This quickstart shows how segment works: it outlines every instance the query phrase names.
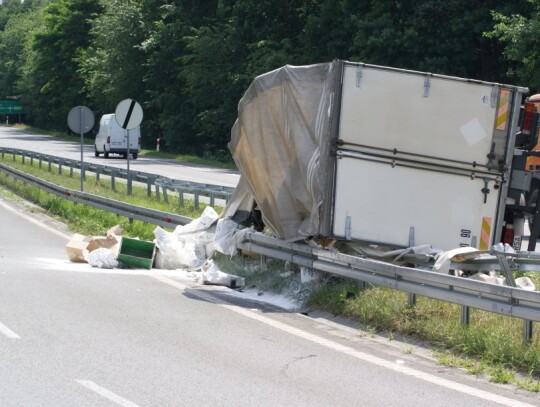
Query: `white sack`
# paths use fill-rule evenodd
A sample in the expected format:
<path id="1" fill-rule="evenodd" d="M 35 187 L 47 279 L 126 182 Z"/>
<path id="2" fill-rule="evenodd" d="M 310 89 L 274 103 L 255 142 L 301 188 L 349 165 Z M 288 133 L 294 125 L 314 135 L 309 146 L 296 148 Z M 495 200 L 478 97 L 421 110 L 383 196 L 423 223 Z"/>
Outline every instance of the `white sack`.
<path id="1" fill-rule="evenodd" d="M 245 279 L 241 277 L 229 274 L 222 272 L 216 264 L 212 260 L 208 260 L 202 267 L 202 280 L 204 284 L 221 285 L 233 288 L 239 288 L 245 286 Z"/>
<path id="2" fill-rule="evenodd" d="M 529 291 L 535 291 L 536 289 L 535 285 L 530 278 L 526 277 L 520 277 L 515 279 L 516 286 L 522 289 Z"/>
<path id="3" fill-rule="evenodd" d="M 223 218 L 218 220 L 216 228 L 214 244 L 215 250 L 221 253 L 226 254 L 231 256 L 235 254 L 237 250 L 237 244 L 234 236 L 240 227 L 241 226 L 230 218 Z"/>
<path id="4" fill-rule="evenodd" d="M 156 245 L 159 250 L 160 261 L 158 266 L 160 266 L 165 269 L 173 269 L 185 267 L 187 266 L 183 257 L 184 244 L 177 239 L 175 235 L 164 230 L 159 226 L 153 231 L 156 238 Z"/>
<path id="5" fill-rule="evenodd" d="M 104 248 L 99 248 L 89 253 L 86 257 L 89 264 L 93 267 L 103 268 L 106 269 L 110 269 L 118 267 L 118 262 L 115 258 L 114 253 L 110 249 Z"/>
<path id="6" fill-rule="evenodd" d="M 209 229 L 212 224 L 217 220 L 219 216 L 213 208 L 209 206 L 207 206 L 200 217 L 191 221 L 191 222 L 186 225 L 181 225 L 177 226 L 173 233 L 178 239 L 183 240 L 187 239 L 189 235 L 197 235 Z"/>
<path id="7" fill-rule="evenodd" d="M 470 279 L 498 285 L 506 285 L 506 283 L 505 278 L 501 277 L 498 273 L 492 271 L 488 273 L 490 274 L 478 273 L 477 273 L 471 276 Z"/>

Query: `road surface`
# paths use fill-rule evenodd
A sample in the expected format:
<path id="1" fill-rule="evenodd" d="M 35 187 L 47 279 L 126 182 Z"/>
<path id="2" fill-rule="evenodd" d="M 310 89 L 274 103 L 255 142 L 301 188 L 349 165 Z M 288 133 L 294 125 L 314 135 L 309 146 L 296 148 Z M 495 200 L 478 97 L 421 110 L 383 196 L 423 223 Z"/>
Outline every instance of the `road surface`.
<path id="1" fill-rule="evenodd" d="M 236 187 L 239 179 L 239 171 L 222 169 L 196 164 L 181 162 L 176 160 L 139 156 L 137 160 L 130 160 L 130 170 L 146 172 L 164 176 L 172 179 L 232 187 Z M 12 127 L 0 126 L 0 147 L 17 148 L 80 161 L 80 143 L 71 142 L 44 135 L 40 135 Z M 126 160 L 117 155 L 112 155 L 107 159 L 102 156 L 95 158 L 93 145 L 84 145 L 83 161 L 125 169 L 127 165 Z"/>
<path id="2" fill-rule="evenodd" d="M 0 379 L 0 405 L 4 407 L 19 406 L 302 406 L 509 406 L 526 407 L 540 404 L 538 395 L 492 384 L 454 369 L 438 366 L 427 351 L 419 347 L 370 336 L 358 330 L 315 315 L 310 317 L 254 301 L 247 295 L 223 287 L 201 286 L 187 275 L 159 270 L 95 270 L 86 264 L 68 263 L 64 248 L 69 235 L 63 226 L 36 211 L 32 212 L 0 195 Z"/>

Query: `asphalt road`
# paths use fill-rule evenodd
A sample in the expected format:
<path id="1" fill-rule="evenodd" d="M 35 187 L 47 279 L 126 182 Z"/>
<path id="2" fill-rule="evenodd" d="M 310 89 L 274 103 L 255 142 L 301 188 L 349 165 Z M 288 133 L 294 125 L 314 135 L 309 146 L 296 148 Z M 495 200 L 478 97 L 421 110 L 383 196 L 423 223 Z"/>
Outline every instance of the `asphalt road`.
<path id="1" fill-rule="evenodd" d="M 306 316 L 254 301 L 248 295 L 220 287 L 201 286 L 187 276 L 158 270 L 102 270 L 68 262 L 64 249 L 68 237 L 65 227 L 37 212 L 33 212 L 0 196 L 0 406 L 255 406 L 492 406 L 496 405 L 527 406 L 540 404 L 538 396 L 487 382 L 454 369 L 437 366 L 427 351 L 419 347 L 364 334 L 357 330 L 316 315 Z"/>
<path id="2" fill-rule="evenodd" d="M 144 156 L 140 156 L 135 160 L 130 160 L 130 168 L 135 171 L 147 172 L 168 177 L 173 179 L 233 187 L 238 183 L 239 175 L 238 171 L 222 169 L 167 159 L 158 159 Z M 0 147 L 17 148 L 80 161 L 81 148 L 80 143 L 68 142 L 50 136 L 40 135 L 11 127 L 0 126 Z M 126 160 L 117 155 L 112 155 L 107 159 L 102 156 L 95 158 L 93 145 L 84 145 L 83 160 L 89 162 L 126 169 L 127 165 Z"/>
<path id="3" fill-rule="evenodd" d="M 0 196 L 0 406 L 329 406 L 488 406 L 499 405 L 522 406 L 540 405 L 538 395 L 488 383 L 485 379 L 463 374 L 458 370 L 438 366 L 430 353 L 421 347 L 376 337 L 317 314 L 306 316 L 254 301 L 250 293 L 240 293 L 221 287 L 201 286 L 184 274 L 160 271 L 125 270 L 107 271 L 68 262 L 64 249 L 69 236 L 64 225 Z M 184 180 L 234 186 L 239 178 L 235 172 L 142 157 L 132 161 L 132 168 Z M 76 159 L 80 158 L 80 145 L 8 128 L 0 127 L 0 145 Z M 126 160 L 95 158 L 91 147 L 85 147 L 84 160 L 123 167 Z"/>

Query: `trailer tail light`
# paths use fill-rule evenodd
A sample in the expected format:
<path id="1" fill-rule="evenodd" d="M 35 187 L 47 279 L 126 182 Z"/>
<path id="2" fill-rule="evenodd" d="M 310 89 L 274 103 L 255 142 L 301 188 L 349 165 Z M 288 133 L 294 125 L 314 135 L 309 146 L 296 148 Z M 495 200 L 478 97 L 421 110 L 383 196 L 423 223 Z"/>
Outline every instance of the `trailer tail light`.
<path id="1" fill-rule="evenodd" d="M 107 144 L 110 144 L 110 136 L 108 136 L 107 139 Z"/>
<path id="2" fill-rule="evenodd" d="M 535 108 L 535 104 L 533 103 L 527 102 L 529 103 L 526 103 L 524 112 L 522 120 L 521 131 L 524 134 L 530 134 L 533 122 L 533 117 Z"/>

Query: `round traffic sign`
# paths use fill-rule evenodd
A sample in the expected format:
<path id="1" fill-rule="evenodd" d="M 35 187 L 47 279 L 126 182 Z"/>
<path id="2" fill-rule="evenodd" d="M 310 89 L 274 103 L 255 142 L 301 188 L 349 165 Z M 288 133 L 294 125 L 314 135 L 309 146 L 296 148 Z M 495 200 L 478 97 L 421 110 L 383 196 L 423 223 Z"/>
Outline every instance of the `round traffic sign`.
<path id="1" fill-rule="evenodd" d="M 125 129 L 130 130 L 135 128 L 139 126 L 142 121 L 143 117 L 143 111 L 141 105 L 133 99 L 125 99 L 117 105 L 115 112 L 115 117 L 117 122 L 119 126 Z"/>
<path id="2" fill-rule="evenodd" d="M 94 113 L 88 107 L 84 106 L 77 106 L 70 110 L 68 117 L 68 125 L 71 130 L 76 133 L 81 134 L 85 134 L 93 128 L 94 124 Z"/>

